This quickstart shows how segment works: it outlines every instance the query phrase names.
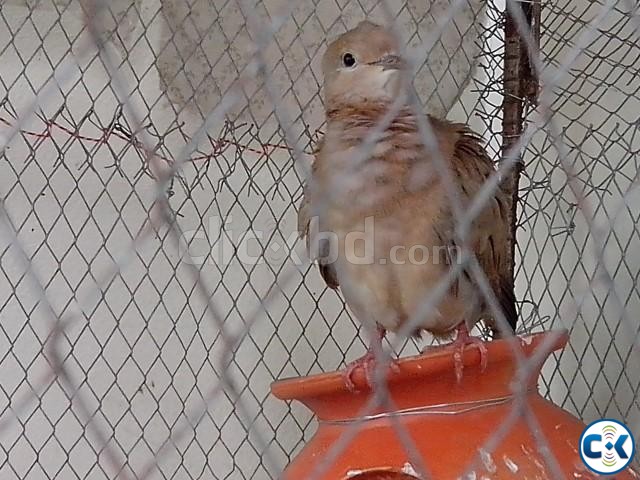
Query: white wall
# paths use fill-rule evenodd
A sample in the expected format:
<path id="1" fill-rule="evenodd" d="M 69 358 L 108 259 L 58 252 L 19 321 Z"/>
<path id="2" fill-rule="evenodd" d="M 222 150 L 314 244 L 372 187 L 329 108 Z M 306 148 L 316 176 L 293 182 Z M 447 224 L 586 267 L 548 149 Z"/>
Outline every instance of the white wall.
<path id="1" fill-rule="evenodd" d="M 553 376 L 552 397 L 587 421 L 603 417 L 626 418 L 638 433 L 640 427 L 639 380 L 634 373 L 640 360 L 640 349 L 631 349 L 633 341 L 638 342 L 640 304 L 637 283 L 640 260 L 638 221 L 640 198 L 637 193 L 639 100 L 640 80 L 634 70 L 640 51 L 634 25 L 622 7 L 604 15 L 594 35 L 590 24 L 597 21 L 602 2 L 580 2 L 565 0 L 547 8 L 545 23 L 549 26 L 543 39 L 543 51 L 551 68 L 558 68 L 575 58 L 555 91 L 554 118 L 566 149 L 567 161 L 576 174 L 576 184 L 585 191 L 583 202 L 596 230 L 605 242 L 604 263 L 614 282 L 610 286 L 602 272 L 595 272 L 595 248 L 588 224 L 567 184 L 567 176 L 559 166 L 559 157 L 547 129 L 538 133 L 527 153 L 528 171 L 533 182 L 548 182 L 547 186 L 531 191 L 523 215 L 529 219 L 519 238 L 519 247 L 524 256 L 518 286 L 521 294 L 537 303 L 541 316 L 549 316 L 544 325 L 571 328 L 571 343 L 561 357 L 558 372 L 549 367 L 547 379 Z M 584 51 L 576 58 L 572 53 L 581 47 Z M 619 298 L 622 308 L 614 301 L 614 292 Z"/>

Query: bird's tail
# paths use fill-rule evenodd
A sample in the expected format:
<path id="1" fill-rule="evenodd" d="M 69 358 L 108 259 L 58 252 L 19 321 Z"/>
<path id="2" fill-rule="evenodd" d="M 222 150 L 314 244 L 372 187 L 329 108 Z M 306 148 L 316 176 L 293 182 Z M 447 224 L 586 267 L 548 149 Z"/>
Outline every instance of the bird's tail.
<path id="1" fill-rule="evenodd" d="M 492 338 L 497 339 L 507 337 L 515 334 L 517 324 L 518 314 L 516 306 L 516 302 L 513 283 L 505 281 L 500 286 L 499 292 L 497 292 L 497 300 L 504 316 L 510 328 L 504 332 L 505 328 L 495 322 L 492 326 Z"/>

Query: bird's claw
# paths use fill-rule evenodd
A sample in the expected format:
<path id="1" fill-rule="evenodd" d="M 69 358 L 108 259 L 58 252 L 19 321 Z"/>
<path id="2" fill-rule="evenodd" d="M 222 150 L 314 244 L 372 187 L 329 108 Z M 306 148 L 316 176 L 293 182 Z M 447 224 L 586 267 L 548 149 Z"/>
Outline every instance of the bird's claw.
<path id="1" fill-rule="evenodd" d="M 467 346 L 474 346 L 478 348 L 480 355 L 480 361 L 481 371 L 484 372 L 488 365 L 488 350 L 483 340 L 479 338 L 459 333 L 457 337 L 452 344 L 454 349 L 454 366 L 456 379 L 459 384 L 462 381 L 464 366 L 463 358 L 464 350 Z"/>
<path id="2" fill-rule="evenodd" d="M 353 379 L 356 370 L 362 368 L 364 372 L 366 381 L 369 387 L 373 388 L 376 378 L 376 370 L 378 363 L 375 352 L 368 351 L 365 355 L 349 363 L 343 373 L 344 380 L 347 387 L 351 392 L 355 392 L 357 389 Z M 399 373 L 399 367 L 396 360 L 389 358 L 386 363 L 390 370 L 396 373 Z"/>

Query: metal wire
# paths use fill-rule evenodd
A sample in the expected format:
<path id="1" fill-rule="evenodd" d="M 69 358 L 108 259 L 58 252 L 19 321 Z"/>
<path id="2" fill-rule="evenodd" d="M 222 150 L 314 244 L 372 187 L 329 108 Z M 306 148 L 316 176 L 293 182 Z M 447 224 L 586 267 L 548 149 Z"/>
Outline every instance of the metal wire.
<path id="1" fill-rule="evenodd" d="M 518 194 L 516 285 L 523 334 L 563 326 L 571 331 L 570 345 L 544 367 L 542 393 L 587 422 L 601 417 L 618 417 L 640 432 L 640 333 L 638 177 L 640 142 L 640 11 L 634 2 L 563 0 L 543 4 L 540 34 L 528 24 L 517 2 L 494 0 L 375 1 L 141 0 L 124 1 L 9 0 L 0 5 L 0 477 L 4 479 L 149 479 L 156 478 L 275 479 L 317 428 L 312 416 L 299 405 L 287 405 L 269 396 L 269 384 L 276 379 L 338 369 L 364 351 L 357 327 L 339 294 L 327 289 L 306 259 L 296 233 L 296 210 L 314 149 L 323 130 L 320 59 L 328 40 L 366 17 L 390 25 L 405 44 L 415 72 L 409 104 L 420 117 L 420 132 L 427 148 L 435 141 L 423 111 L 471 124 L 501 167 L 466 211 L 461 208 L 453 182 L 445 189 L 456 215 L 461 238 L 504 177 L 522 160 L 525 166 Z M 503 153 L 503 69 L 506 10 L 510 12 L 542 87 L 537 105 L 524 102 L 522 135 Z M 511 404 L 510 413 L 462 473 L 476 471 L 520 418 L 526 420 L 551 479 L 563 476 L 525 396 L 527 379 L 554 342 L 551 337 L 529 361 L 520 356 L 512 396 L 492 400 Z M 311 477 L 318 478 L 378 408 L 397 410 L 381 387 Z M 396 415 L 426 413 L 403 410 L 388 417 L 416 472 L 423 478 L 434 477 Z M 461 255 L 486 301 L 504 322 L 481 268 L 468 251 Z M 401 333 L 388 344 L 398 354 L 416 353 L 418 346 Z M 425 312 L 432 308 L 458 274 L 455 270 L 424 301 Z M 373 144 L 363 142 L 362 158 Z"/>

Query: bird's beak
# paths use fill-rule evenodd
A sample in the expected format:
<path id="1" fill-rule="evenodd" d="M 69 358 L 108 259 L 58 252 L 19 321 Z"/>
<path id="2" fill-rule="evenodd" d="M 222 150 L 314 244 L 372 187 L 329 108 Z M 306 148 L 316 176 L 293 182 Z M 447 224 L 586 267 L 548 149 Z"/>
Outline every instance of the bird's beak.
<path id="1" fill-rule="evenodd" d="M 369 65 L 373 65 L 382 66 L 384 70 L 400 70 L 406 68 L 406 63 L 400 56 L 393 54 L 388 54 L 376 61 L 369 63 Z"/>

